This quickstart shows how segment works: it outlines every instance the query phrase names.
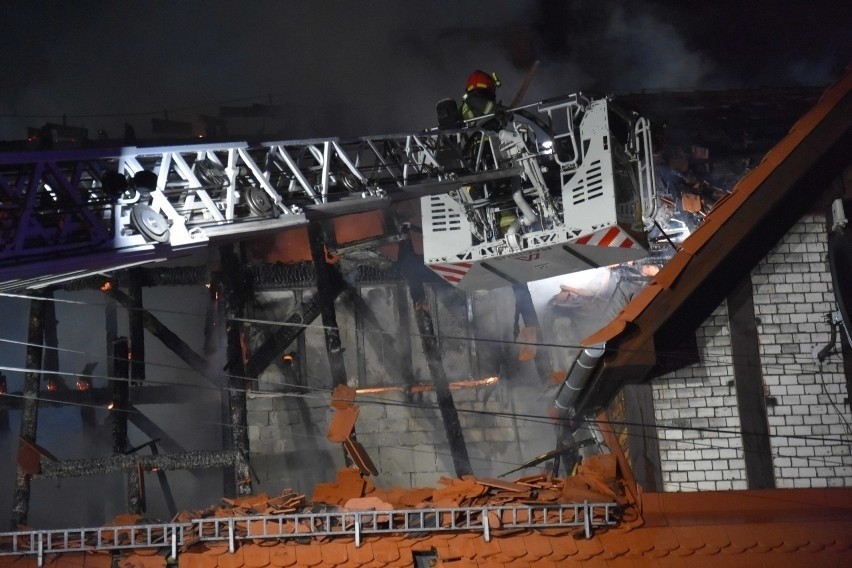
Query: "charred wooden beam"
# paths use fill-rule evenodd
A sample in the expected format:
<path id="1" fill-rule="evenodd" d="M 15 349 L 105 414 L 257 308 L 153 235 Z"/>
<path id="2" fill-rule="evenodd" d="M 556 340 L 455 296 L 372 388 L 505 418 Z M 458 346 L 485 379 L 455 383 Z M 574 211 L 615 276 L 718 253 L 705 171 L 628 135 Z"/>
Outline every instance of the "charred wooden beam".
<path id="1" fill-rule="evenodd" d="M 731 354 L 741 428 L 746 475 L 749 489 L 770 489 L 775 487 L 774 471 L 765 397 L 765 386 L 763 380 L 758 333 L 753 302 L 752 282 L 750 275 L 746 274 L 727 298 L 728 317 L 731 336 Z"/>
<path id="2" fill-rule="evenodd" d="M 160 484 L 164 499 L 171 517 L 174 518 L 178 511 L 171 488 L 166 475 L 165 471 L 158 469 L 156 473 Z M 151 446 L 152 455 L 158 456 L 159 452 L 157 444 L 153 443 Z"/>
<path id="3" fill-rule="evenodd" d="M 409 240 L 400 244 L 400 255 L 405 264 L 409 290 L 422 343 L 424 353 L 434 384 L 436 395 L 453 461 L 456 477 L 473 474 L 460 422 L 443 364 L 423 282 L 423 271 L 429 271 L 415 255 Z"/>
<path id="4" fill-rule="evenodd" d="M 185 448 L 149 418 L 139 411 L 133 403 L 130 403 L 127 416 L 129 421 L 148 437 L 152 439 L 158 439 L 167 451 L 175 453 L 185 451 Z"/>
<path id="5" fill-rule="evenodd" d="M 410 333 L 410 307 L 408 299 L 409 294 L 405 283 L 401 283 L 396 286 L 395 291 L 397 295 L 397 312 L 398 316 L 397 327 L 398 332 L 395 344 L 398 349 L 400 370 L 402 370 L 402 375 L 403 383 L 406 387 L 406 400 L 412 403 L 412 398 L 410 390 L 415 381 L 412 360 L 412 345 Z"/>
<path id="6" fill-rule="evenodd" d="M 236 452 L 236 460 L 234 464 L 234 486 L 236 495 L 249 495 L 252 491 L 252 482 L 249 463 L 249 443 L 247 419 L 247 405 L 244 354 L 241 338 L 241 326 L 233 320 L 225 327 L 227 347 L 225 368 L 228 375 L 228 385 L 231 437 L 229 447 Z M 220 277 L 224 294 L 226 316 L 240 317 L 245 314 L 247 300 L 254 294 L 248 282 L 234 278 L 241 273 L 239 269 L 240 264 L 238 256 L 233 247 L 224 246 L 220 248 L 220 255 L 222 270 Z"/>
<path id="7" fill-rule="evenodd" d="M 142 469 L 139 463 L 135 463 L 135 467 L 130 468 L 126 473 L 127 477 L 126 492 L 126 508 L 128 513 L 134 515 L 140 515 L 145 512 L 147 506 L 144 488 L 144 477 Z"/>
<path id="8" fill-rule="evenodd" d="M 11 398 L 6 396 L 8 387 L 6 376 L 0 371 L 0 433 L 6 433 L 10 431 L 8 407 L 7 407 L 2 404 Z M 22 400 L 21 398 L 16 400 Z"/>
<path id="9" fill-rule="evenodd" d="M 53 301 L 53 290 L 48 290 L 44 293 L 45 301 L 43 302 L 44 316 L 44 340 L 43 367 L 44 371 L 53 372 L 58 372 L 59 368 L 58 333 L 58 322 L 56 318 L 56 307 Z M 51 375 L 57 379 L 59 376 Z"/>
<path id="10" fill-rule="evenodd" d="M 176 354 L 194 370 L 206 378 L 210 370 L 206 359 L 195 353 L 193 349 L 152 314 L 145 310 L 141 310 L 143 324 L 145 329 Z M 119 303 L 130 312 L 135 309 L 134 303 L 130 297 L 112 285 L 103 288 L 104 293 Z"/>
<path id="11" fill-rule="evenodd" d="M 312 263 L 285 264 L 254 263 L 241 268 L 255 290 L 264 290 L 306 288 L 316 288 L 316 277 Z M 206 266 L 193 266 L 189 267 L 162 267 L 152 268 L 148 267 L 140 269 L 140 284 L 144 287 L 169 286 L 203 286 L 210 283 L 211 277 Z M 113 277 L 94 276 L 68 281 L 60 288 L 67 291 L 94 290 L 99 289 L 108 281 L 119 287 L 127 287 L 131 281 L 128 271 L 120 271 Z M 402 280 L 401 274 L 393 267 L 386 269 L 368 266 L 362 266 L 357 278 L 358 284 L 392 284 Z"/>
<path id="12" fill-rule="evenodd" d="M 138 278 L 139 285 L 145 287 L 168 286 L 202 286 L 209 282 L 209 274 L 206 266 L 190 266 L 188 267 L 157 267 L 140 269 L 137 276 L 132 276 L 130 271 L 118 271 L 115 276 L 108 279 L 103 276 L 92 276 L 73 280 L 63 283 L 62 288 L 68 291 L 91 290 L 101 288 L 109 279 L 115 286 L 128 287 L 133 278 Z"/>
<path id="13" fill-rule="evenodd" d="M 112 425 L 113 445 L 113 452 L 118 454 L 126 452 L 128 447 L 128 411 L 130 407 L 129 388 L 129 349 L 127 337 L 120 337 L 113 341 L 111 355 L 113 360 L 115 380 L 110 378 L 112 397 L 109 407 Z"/>
<path id="14" fill-rule="evenodd" d="M 316 319 L 321 313 L 322 301 L 319 294 L 316 294 L 309 299 L 303 302 L 294 310 L 277 330 L 251 355 L 246 363 L 244 376 L 250 379 L 255 379 L 274 361 L 284 354 L 291 343 L 304 332 L 306 326 Z M 330 301 L 334 300 L 344 289 L 342 285 L 333 291 L 328 291 Z"/>
<path id="15" fill-rule="evenodd" d="M 242 350 L 240 344 L 240 330 L 236 323 L 232 322 L 228 329 L 228 349 L 229 353 L 227 368 L 229 375 L 229 398 L 231 437 L 231 447 L 235 453 L 234 470 L 236 495 L 242 495 L 252 494 L 252 483 L 249 465 L 249 444 L 247 418 L 247 400 L 242 359 Z"/>
<path id="16" fill-rule="evenodd" d="M 157 455 L 131 455 L 121 454 L 97 458 L 88 458 L 73 460 L 65 460 L 54 462 L 42 461 L 41 472 L 32 477 L 36 479 L 81 477 L 92 475 L 101 475 L 128 471 L 139 463 L 146 472 L 177 470 L 186 470 L 216 468 L 230 466 L 238 459 L 237 452 L 233 450 L 212 451 L 208 450 L 197 450 L 188 452 Z"/>
<path id="17" fill-rule="evenodd" d="M 638 484 L 647 492 L 663 491 L 659 436 L 656 425 L 651 383 L 635 385 L 624 385 L 625 417 L 627 436 L 627 453 L 630 459 L 631 466 Z"/>
<path id="18" fill-rule="evenodd" d="M 28 370 L 24 375 L 23 402 L 21 414 L 19 452 L 26 441 L 35 442 L 37 435 L 38 399 L 41 375 L 43 352 L 45 302 L 41 298 L 41 294 L 36 293 L 34 298 L 30 302 L 28 341 L 26 352 L 26 366 Z M 30 495 L 30 474 L 24 471 L 19 462 L 16 472 L 16 482 L 12 505 L 11 530 L 17 530 L 18 526 L 27 524 Z"/>
<path id="19" fill-rule="evenodd" d="M 338 270 L 327 263 L 326 258 L 326 248 L 321 226 L 317 223 L 311 223 L 308 228 L 308 234 L 312 257 L 317 277 L 317 295 L 320 300 L 320 310 L 323 326 L 332 382 L 332 387 L 347 384 L 347 379 L 342 344 L 336 318 L 335 300 L 344 284 L 343 279 Z"/>
<path id="20" fill-rule="evenodd" d="M 144 323 L 143 318 L 144 308 L 143 304 L 142 281 L 145 270 L 139 267 L 128 270 L 128 297 L 134 309 L 128 309 L 130 376 L 135 384 L 145 380 L 145 364 Z"/>

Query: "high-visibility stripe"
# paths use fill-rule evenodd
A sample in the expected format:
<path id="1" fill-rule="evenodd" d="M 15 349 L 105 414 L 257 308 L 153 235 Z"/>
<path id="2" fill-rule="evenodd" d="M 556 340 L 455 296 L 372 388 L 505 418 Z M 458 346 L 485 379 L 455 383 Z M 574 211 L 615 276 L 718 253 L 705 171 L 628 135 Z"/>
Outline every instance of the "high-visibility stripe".
<path id="1" fill-rule="evenodd" d="M 574 242 L 577 244 L 584 245 L 607 247 L 632 248 L 636 246 L 636 242 L 624 231 L 617 227 L 612 227 L 606 230 L 582 236 Z"/>
<path id="2" fill-rule="evenodd" d="M 618 237 L 621 231 L 616 227 L 612 227 L 601 239 L 597 244 L 597 246 L 605 247 L 610 245 L 616 237 Z"/>
<path id="3" fill-rule="evenodd" d="M 471 268 L 474 263 L 466 262 L 460 262 L 462 263 L 446 264 L 430 264 L 429 267 L 441 277 L 448 282 L 454 284 L 460 282 Z"/>
<path id="4" fill-rule="evenodd" d="M 443 272 L 454 274 L 459 274 L 463 276 L 467 273 L 468 270 L 462 269 L 453 268 L 445 266 L 439 267 L 433 267 L 433 269 L 438 271 Z"/>

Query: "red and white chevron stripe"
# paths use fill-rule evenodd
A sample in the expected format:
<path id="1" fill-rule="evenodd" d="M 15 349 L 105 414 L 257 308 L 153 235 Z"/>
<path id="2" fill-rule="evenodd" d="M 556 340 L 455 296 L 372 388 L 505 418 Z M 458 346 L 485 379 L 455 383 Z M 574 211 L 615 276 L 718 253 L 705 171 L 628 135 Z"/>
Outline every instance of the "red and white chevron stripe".
<path id="1" fill-rule="evenodd" d="M 440 264 L 428 264 L 429 268 L 431 269 L 449 283 L 454 284 L 460 282 L 469 271 L 473 265 L 471 262 L 458 262 L 460 263 Z"/>
<path id="2" fill-rule="evenodd" d="M 593 246 L 609 247 L 632 248 L 637 245 L 633 239 L 624 231 L 616 226 L 590 234 L 581 237 L 575 241 L 578 244 Z"/>

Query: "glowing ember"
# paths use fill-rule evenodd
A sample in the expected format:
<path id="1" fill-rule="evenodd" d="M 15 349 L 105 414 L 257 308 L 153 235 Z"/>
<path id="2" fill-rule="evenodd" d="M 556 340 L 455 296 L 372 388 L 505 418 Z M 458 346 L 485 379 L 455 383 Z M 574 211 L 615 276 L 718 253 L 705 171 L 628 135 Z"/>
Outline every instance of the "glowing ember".
<path id="1" fill-rule="evenodd" d="M 101 291 L 106 292 L 111 290 L 113 286 L 111 281 L 105 281 L 101 287 L 100 288 Z"/>
<path id="2" fill-rule="evenodd" d="M 52 378 L 51 378 L 47 380 L 46 385 L 46 389 L 49 391 L 56 391 L 58 388 L 58 384 L 56 380 Z"/>
<path id="3" fill-rule="evenodd" d="M 643 265 L 641 269 L 643 275 L 651 277 L 656 276 L 660 269 L 660 267 L 655 265 Z"/>
<path id="4" fill-rule="evenodd" d="M 91 381 L 87 378 L 79 377 L 76 382 L 76 389 L 81 392 L 90 390 L 92 385 L 91 386 Z"/>

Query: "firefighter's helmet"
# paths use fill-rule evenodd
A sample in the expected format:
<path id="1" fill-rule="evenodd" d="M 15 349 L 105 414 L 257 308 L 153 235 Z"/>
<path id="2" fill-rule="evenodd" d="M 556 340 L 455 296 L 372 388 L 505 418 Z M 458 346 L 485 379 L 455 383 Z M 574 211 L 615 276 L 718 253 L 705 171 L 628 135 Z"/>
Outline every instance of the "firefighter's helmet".
<path id="1" fill-rule="evenodd" d="M 475 70 L 468 78 L 466 86 L 466 92 L 470 92 L 479 89 L 483 89 L 494 94 L 496 92 L 496 88 L 501 85 L 496 73 L 489 74 L 481 70 Z"/>

